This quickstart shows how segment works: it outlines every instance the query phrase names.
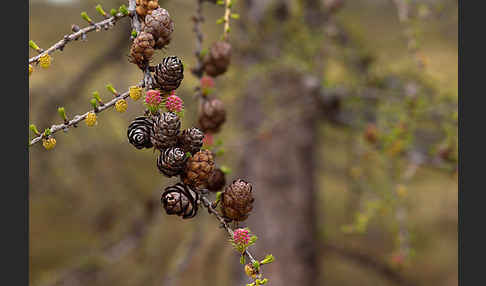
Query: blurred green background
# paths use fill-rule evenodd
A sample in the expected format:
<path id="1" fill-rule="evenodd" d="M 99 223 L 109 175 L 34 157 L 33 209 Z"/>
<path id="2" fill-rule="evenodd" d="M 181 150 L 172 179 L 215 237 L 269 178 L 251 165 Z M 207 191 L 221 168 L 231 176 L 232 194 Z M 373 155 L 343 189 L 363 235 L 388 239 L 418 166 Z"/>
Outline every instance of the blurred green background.
<path id="1" fill-rule="evenodd" d="M 376 88 L 380 97 L 370 112 L 386 143 L 394 144 L 396 127 L 387 126 L 396 121 L 407 123 L 413 131 L 403 156 L 370 145 L 362 138 L 368 125 L 363 111 L 370 107 L 368 103 L 350 96 L 340 102 L 339 112 L 354 115 L 352 127 L 339 124 L 325 116 L 317 121 L 314 153 L 315 200 L 308 202 L 314 210 L 316 246 L 313 252 L 317 258 L 310 267 L 317 267 L 318 275 L 310 277 L 315 285 L 458 285 L 457 203 L 458 191 L 456 164 L 457 144 L 458 52 L 458 10 L 456 1 L 409 1 L 417 13 L 416 20 L 405 23 L 398 21 L 396 1 L 378 0 L 348 1 L 332 18 L 350 37 L 353 48 L 341 46 L 323 33 L 320 25 L 311 33 L 301 19 L 298 1 L 285 1 L 291 14 L 284 24 L 268 15 L 261 23 L 250 22 L 244 0 L 236 2 L 234 10 L 242 16 L 232 22 L 231 41 L 233 45 L 232 66 L 227 73 L 216 80 L 215 91 L 226 105 L 229 119 L 215 139 L 222 139 L 226 154 L 218 158 L 218 164 L 232 168 L 227 181 L 240 177 L 241 160 L 252 156 L 250 140 L 242 134 L 246 129 L 241 101 L 247 92 L 269 100 L 262 105 L 265 124 L 285 113 L 285 106 L 276 108 L 271 100 L 282 84 L 264 75 L 290 69 L 302 74 L 313 74 L 322 61 L 323 71 L 314 73 L 322 89 L 335 93 L 359 94 L 363 89 Z M 137 151 L 126 140 L 126 129 L 131 119 L 144 112 L 143 104 L 130 102 L 127 113 L 108 111 L 99 114 L 97 127 L 87 128 L 84 123 L 66 133 L 58 133 L 56 149 L 45 151 L 40 144 L 30 148 L 30 282 L 35 285 L 238 285 L 238 257 L 214 218 L 203 211 L 191 221 L 165 215 L 160 205 L 160 190 L 177 181 L 160 176 L 156 168 L 156 157 L 152 150 Z M 68 116 L 87 112 L 92 92 L 99 91 L 104 99 L 110 97 L 104 86 L 110 82 L 120 91 L 139 82 L 141 74 L 137 67 L 127 62 L 129 50 L 129 19 L 122 19 L 112 30 L 89 33 L 87 42 L 73 42 L 62 51 L 54 53 L 52 66 L 45 71 L 38 66 L 30 77 L 30 119 L 40 130 L 61 121 L 57 113 L 57 106 L 65 106 Z M 106 10 L 119 6 L 126 1 L 30 1 L 29 37 L 45 49 L 68 33 L 72 24 L 85 25 L 79 15 L 82 10 L 98 20 L 94 6 L 100 2 Z M 195 10 L 195 0 L 158 1 L 172 16 L 176 26 L 169 49 L 155 55 L 154 63 L 169 55 L 176 55 L 182 58 L 186 68 L 185 78 L 177 93 L 184 99 L 186 111 L 183 128 L 195 125 L 197 105 L 192 92 L 199 82 L 189 71 L 196 61 L 193 52 L 195 43 L 191 18 Z M 221 37 L 222 27 L 215 22 L 225 11 L 219 6 L 204 2 L 204 48 Z M 405 115 L 409 100 L 392 94 L 414 89 L 420 109 L 417 116 Z M 416 152 L 428 158 L 405 182 L 395 179 L 405 174 Z M 366 71 L 356 69 L 350 62 L 356 56 L 373 58 Z M 416 38 L 419 53 L 411 55 L 406 30 L 411 27 Z M 277 53 L 272 43 L 273 37 L 280 37 L 286 42 Z M 265 251 L 272 253 L 279 259 L 279 245 L 265 245 Z M 452 148 L 452 156 L 439 158 L 444 146 Z M 261 89 L 250 84 L 253 77 L 266 83 Z M 265 240 L 264 229 L 256 227 L 261 243 Z M 255 192 L 271 192 L 256 186 Z M 264 273 L 272 278 L 272 267 Z M 288 233 L 280 233 L 284 240 Z"/>

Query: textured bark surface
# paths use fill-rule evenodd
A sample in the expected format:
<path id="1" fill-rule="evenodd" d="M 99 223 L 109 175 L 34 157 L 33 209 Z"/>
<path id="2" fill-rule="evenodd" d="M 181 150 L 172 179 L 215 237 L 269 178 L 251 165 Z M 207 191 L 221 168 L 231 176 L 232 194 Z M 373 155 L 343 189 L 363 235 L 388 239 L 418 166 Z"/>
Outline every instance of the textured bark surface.
<path id="1" fill-rule="evenodd" d="M 254 185 L 255 207 L 247 223 L 259 237 L 254 253 L 261 255 L 271 252 L 276 258 L 275 262 L 264 267 L 265 277 L 269 277 L 271 285 L 317 285 L 318 267 L 316 252 L 316 220 L 314 206 L 315 199 L 314 154 L 316 143 L 316 119 L 311 96 L 303 90 L 300 76 L 293 72 L 275 72 L 270 80 L 250 82 L 248 86 L 264 91 L 272 89 L 275 94 L 271 118 L 263 114 L 261 93 L 248 92 L 243 101 L 243 124 L 249 138 L 254 137 L 245 146 L 244 156 L 239 174 Z M 270 84 L 275 86 L 262 86 L 262 84 Z M 247 281 L 243 277 L 241 282 Z"/>

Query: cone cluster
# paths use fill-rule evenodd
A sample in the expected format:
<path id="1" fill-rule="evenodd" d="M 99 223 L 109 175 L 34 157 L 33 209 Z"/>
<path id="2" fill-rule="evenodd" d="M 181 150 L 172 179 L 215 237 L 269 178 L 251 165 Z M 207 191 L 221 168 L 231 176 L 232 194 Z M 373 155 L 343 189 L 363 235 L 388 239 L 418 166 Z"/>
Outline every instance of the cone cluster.
<path id="1" fill-rule="evenodd" d="M 226 111 L 222 101 L 214 97 L 208 97 L 206 92 L 208 83 L 211 88 L 213 84 L 212 78 L 223 74 L 227 71 L 230 64 L 231 56 L 231 45 L 226 41 L 218 41 L 213 43 L 208 52 L 203 59 L 203 71 L 207 75 L 201 78 L 201 86 L 203 90 L 203 98 L 199 107 L 199 116 L 198 120 L 199 126 L 205 133 L 217 133 L 226 120 Z"/>
<path id="2" fill-rule="evenodd" d="M 129 61 L 137 65 L 140 69 L 144 70 L 148 67 L 156 49 L 162 49 L 170 43 L 172 34 L 174 30 L 174 24 L 169 13 L 166 9 L 159 7 L 158 1 L 137 0 L 136 12 L 141 22 L 141 30 L 133 41 L 130 51 Z"/>
<path id="3" fill-rule="evenodd" d="M 199 108 L 198 126 L 181 130 L 184 103 L 175 93 L 184 78 L 184 65 L 178 56 L 168 56 L 155 66 L 150 66 L 155 50 L 165 48 L 170 42 L 175 26 L 167 10 L 158 6 L 158 1 L 136 0 L 136 11 L 143 27 L 134 40 L 130 50 L 129 60 L 145 72 L 153 72 L 154 85 L 147 88 L 143 102 L 147 108 L 145 115 L 136 117 L 129 125 L 127 131 L 128 142 L 137 149 L 152 149 L 157 152 L 156 165 L 159 172 L 169 178 L 178 176 L 179 182 L 164 189 L 161 195 L 161 203 L 167 214 L 180 216 L 184 219 L 196 217 L 201 194 L 207 191 L 216 192 L 224 190 L 221 194 L 221 213 L 227 220 L 242 221 L 246 219 L 253 207 L 252 185 L 242 180 L 236 180 L 225 188 L 226 182 L 225 173 L 216 166 L 214 155 L 210 150 L 202 149 L 206 133 L 218 133 L 226 120 L 226 111 L 222 101 L 214 97 L 203 96 Z M 209 76 L 216 77 L 226 72 L 230 63 L 231 46 L 228 42 L 220 41 L 213 44 L 203 61 L 204 72 Z M 134 99 L 143 95 L 141 90 L 139 95 L 133 90 Z"/>
<path id="4" fill-rule="evenodd" d="M 145 17 L 145 21 L 142 24 L 142 31 L 152 34 L 155 40 L 155 49 L 161 49 L 170 43 L 172 33 L 174 29 L 174 24 L 167 10 L 163 8 L 154 9 L 153 12 Z"/>

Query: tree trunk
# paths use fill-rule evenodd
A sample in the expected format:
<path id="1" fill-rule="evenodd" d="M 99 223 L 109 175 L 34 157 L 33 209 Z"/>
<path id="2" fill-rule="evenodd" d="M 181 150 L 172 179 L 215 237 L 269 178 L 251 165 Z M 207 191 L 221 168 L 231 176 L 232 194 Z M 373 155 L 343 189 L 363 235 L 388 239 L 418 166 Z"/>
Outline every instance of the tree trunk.
<path id="1" fill-rule="evenodd" d="M 248 138 L 257 137 L 246 142 L 239 174 L 250 181 L 253 185 L 256 200 L 254 210 L 247 223 L 259 237 L 254 252 L 261 256 L 272 252 L 277 261 L 265 267 L 265 277 L 269 278 L 272 285 L 317 285 L 318 265 L 316 254 L 316 219 L 314 206 L 316 189 L 315 175 L 316 121 L 314 105 L 301 99 L 310 96 L 303 90 L 300 77 L 293 72 L 281 72 L 271 75 L 272 79 L 266 80 L 272 85 L 279 82 L 278 86 L 265 87 L 257 80 L 247 84 L 253 88 L 245 97 L 242 104 L 244 114 L 242 119 Z M 274 111 L 280 117 L 269 123 L 263 112 L 261 93 L 254 90 L 265 91 L 273 87 L 278 95 Z M 269 127 L 261 132 L 264 120 Z"/>
<path id="2" fill-rule="evenodd" d="M 261 258 L 270 253 L 276 257 L 276 261 L 263 267 L 264 277 L 269 278 L 271 285 L 318 285 L 319 264 L 317 257 L 316 213 L 314 204 L 316 199 L 315 162 L 315 151 L 317 144 L 317 122 L 319 114 L 313 93 L 318 91 L 318 83 L 314 82 L 310 85 L 306 76 L 292 68 L 277 69 L 273 71 L 251 77 L 246 84 L 247 90 L 243 92 L 239 119 L 245 131 L 243 155 L 238 175 L 252 183 L 254 191 L 255 201 L 253 213 L 246 223 L 259 238 L 252 251 Z M 263 1 L 247 0 L 247 8 L 249 25 L 259 26 L 261 22 L 273 16 L 280 21 L 285 21 L 289 14 L 289 0 L 271 0 Z M 280 51 L 279 26 L 275 26 L 271 37 L 264 40 L 251 40 L 252 48 L 258 54 L 245 53 L 241 60 L 243 64 L 250 68 L 255 64 L 265 65 L 265 61 L 277 55 L 264 53 L 262 47 L 274 46 L 274 51 Z M 317 0 L 304 0 L 305 19 L 308 26 L 318 25 L 319 5 Z M 249 280 L 243 273 L 241 265 L 237 265 L 237 285 L 245 285 Z M 273 12 L 264 11 L 271 7 Z"/>

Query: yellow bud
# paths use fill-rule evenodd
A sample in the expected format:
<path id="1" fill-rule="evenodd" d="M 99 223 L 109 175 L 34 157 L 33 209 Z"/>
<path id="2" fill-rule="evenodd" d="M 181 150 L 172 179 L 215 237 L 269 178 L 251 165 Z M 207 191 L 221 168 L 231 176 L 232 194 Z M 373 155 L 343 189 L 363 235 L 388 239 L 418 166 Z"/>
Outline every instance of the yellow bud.
<path id="1" fill-rule="evenodd" d="M 122 112 L 121 113 L 126 111 L 128 106 L 127 102 L 125 101 L 127 100 L 121 99 L 119 100 L 115 103 L 115 108 L 118 112 Z"/>
<path id="2" fill-rule="evenodd" d="M 52 60 L 49 54 L 45 53 L 47 54 L 42 55 L 39 59 L 39 63 L 42 68 L 48 68 L 50 65 Z"/>
<path id="3" fill-rule="evenodd" d="M 396 186 L 398 187 L 397 188 L 396 190 L 397 196 L 403 198 L 407 196 L 408 192 L 407 187 L 401 184 L 400 184 Z"/>
<path id="4" fill-rule="evenodd" d="M 30 63 L 29 65 L 29 77 L 32 73 L 33 71 L 33 67 Z"/>
<path id="5" fill-rule="evenodd" d="M 129 89 L 129 93 L 131 98 L 135 101 L 137 101 L 142 95 L 142 88 L 140 87 L 135 86 L 131 86 Z"/>
<path id="6" fill-rule="evenodd" d="M 43 139 L 43 147 L 47 150 L 53 149 L 55 147 L 56 143 L 56 142 L 55 138 L 51 137 L 47 139 Z"/>
<path id="7" fill-rule="evenodd" d="M 253 274 L 253 270 L 251 266 L 247 264 L 247 266 L 246 264 L 244 268 L 245 270 L 245 274 L 246 272 L 247 276 L 251 277 Z"/>
<path id="8" fill-rule="evenodd" d="M 254 279 L 255 279 L 258 273 L 258 271 L 249 263 L 245 265 L 245 272 L 247 275 L 248 276 Z"/>
<path id="9" fill-rule="evenodd" d="M 90 126 L 95 126 L 97 123 L 97 117 L 95 113 L 94 112 L 90 112 L 86 117 L 86 125 L 92 127 Z"/>

